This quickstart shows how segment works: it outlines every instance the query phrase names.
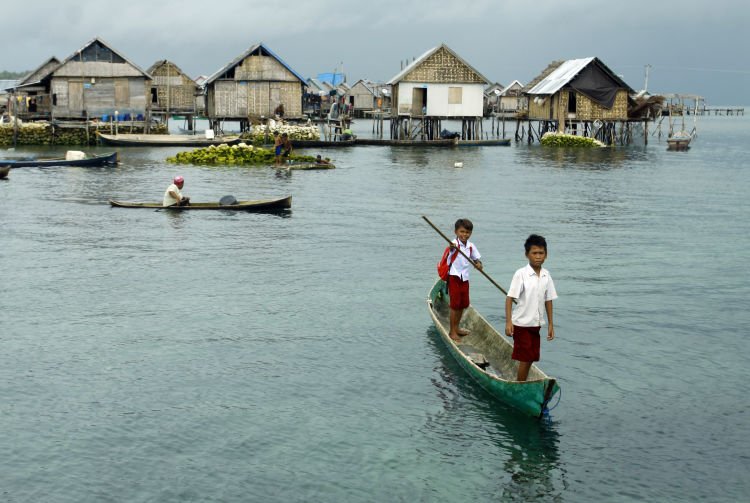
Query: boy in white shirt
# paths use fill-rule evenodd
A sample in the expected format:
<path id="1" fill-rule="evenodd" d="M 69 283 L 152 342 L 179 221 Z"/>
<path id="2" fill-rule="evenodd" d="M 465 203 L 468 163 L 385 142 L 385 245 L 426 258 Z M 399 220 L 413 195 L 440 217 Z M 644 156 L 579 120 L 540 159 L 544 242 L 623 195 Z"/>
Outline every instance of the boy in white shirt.
<path id="1" fill-rule="evenodd" d="M 449 336 L 455 341 L 460 341 L 460 336 L 468 335 L 468 330 L 459 328 L 459 324 L 465 309 L 470 306 L 469 289 L 469 273 L 472 263 L 461 254 L 453 250 L 447 257 L 448 262 L 453 260 L 450 268 L 448 282 L 448 289 L 450 300 L 450 329 Z M 450 245 L 452 250 L 458 249 L 471 258 L 475 267 L 480 270 L 482 269 L 481 256 L 475 246 L 469 240 L 473 230 L 473 223 L 468 219 L 458 219 L 454 226 L 456 238 Z"/>
<path id="2" fill-rule="evenodd" d="M 519 361 L 517 381 L 526 381 L 532 362 L 540 360 L 540 328 L 545 324 L 544 315 L 545 310 L 548 324 L 547 341 L 554 340 L 553 312 L 552 301 L 558 297 L 549 271 L 541 267 L 547 256 L 547 244 L 544 237 L 532 233 L 525 242 L 525 254 L 529 261 L 528 265 L 517 270 L 514 275 L 506 298 L 505 307 L 506 320 L 505 333 L 514 339 L 512 359 Z M 513 299 L 517 299 L 517 306 L 513 310 Z"/>

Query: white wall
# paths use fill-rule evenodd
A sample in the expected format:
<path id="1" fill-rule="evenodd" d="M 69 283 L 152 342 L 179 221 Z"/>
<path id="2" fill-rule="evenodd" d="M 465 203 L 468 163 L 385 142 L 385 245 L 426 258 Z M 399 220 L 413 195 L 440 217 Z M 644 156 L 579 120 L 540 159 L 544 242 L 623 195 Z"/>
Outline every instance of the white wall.
<path id="1" fill-rule="evenodd" d="M 398 110 L 400 111 L 406 108 L 411 108 L 413 88 L 427 88 L 427 115 L 446 117 L 467 117 L 483 115 L 483 84 L 422 84 L 406 82 L 400 82 L 398 92 Z M 462 87 L 462 104 L 448 104 L 448 87 Z"/>

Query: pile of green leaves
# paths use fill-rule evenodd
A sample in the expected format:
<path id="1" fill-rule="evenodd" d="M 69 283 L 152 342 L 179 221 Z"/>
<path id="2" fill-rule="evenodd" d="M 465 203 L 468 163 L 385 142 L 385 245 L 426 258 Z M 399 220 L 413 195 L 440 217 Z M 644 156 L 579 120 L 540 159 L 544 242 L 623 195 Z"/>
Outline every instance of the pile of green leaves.
<path id="1" fill-rule="evenodd" d="M 540 141 L 541 144 L 545 146 L 566 147 L 583 147 L 590 148 L 607 146 L 597 139 L 555 132 L 548 132 L 543 135 Z"/>
<path id="2" fill-rule="evenodd" d="M 241 144 L 230 146 L 226 145 L 212 146 L 178 153 L 173 157 L 167 158 L 167 162 L 179 164 L 222 165 L 270 165 L 274 163 L 275 157 L 273 150 Z M 316 157 L 291 154 L 283 159 L 286 161 L 301 162 L 314 162 Z"/>

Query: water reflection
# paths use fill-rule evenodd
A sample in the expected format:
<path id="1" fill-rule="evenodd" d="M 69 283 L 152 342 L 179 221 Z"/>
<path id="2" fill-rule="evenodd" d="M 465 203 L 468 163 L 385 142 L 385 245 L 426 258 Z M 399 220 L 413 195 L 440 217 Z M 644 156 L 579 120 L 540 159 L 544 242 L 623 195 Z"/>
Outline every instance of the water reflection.
<path id="1" fill-rule="evenodd" d="M 641 161 L 647 159 L 647 153 L 645 147 L 605 148 L 568 148 L 533 146 L 520 148 L 518 154 L 521 161 L 527 164 L 541 164 L 545 166 L 607 171 L 622 167 L 631 161 Z"/>
<path id="2" fill-rule="evenodd" d="M 560 435 L 554 422 L 539 421 L 524 415 L 512 408 L 494 399 L 465 373 L 445 347 L 436 329 L 431 326 L 427 331 L 428 341 L 440 358 L 436 370 L 440 377 L 432 381 L 444 405 L 445 412 L 452 416 L 465 416 L 467 404 L 464 399 L 469 402 L 473 413 L 472 421 L 489 427 L 490 444 L 498 449 L 504 460 L 498 471 L 496 483 L 497 493 L 502 501 L 516 501 L 555 500 L 561 497 L 567 486 L 564 469 L 561 464 L 559 451 Z M 492 454 L 488 452 L 489 459 L 496 459 Z"/>

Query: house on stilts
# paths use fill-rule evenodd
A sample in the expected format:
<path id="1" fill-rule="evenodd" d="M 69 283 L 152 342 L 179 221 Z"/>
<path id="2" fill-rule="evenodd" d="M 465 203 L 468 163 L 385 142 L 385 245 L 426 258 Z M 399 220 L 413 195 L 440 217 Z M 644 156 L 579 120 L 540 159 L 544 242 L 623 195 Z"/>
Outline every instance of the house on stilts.
<path id="1" fill-rule="evenodd" d="M 198 101 L 195 96 L 202 96 L 202 91 L 199 85 L 175 64 L 167 60 L 161 60 L 154 63 L 146 72 L 153 77 L 149 83 L 149 92 L 151 113 L 152 117 L 166 122 L 168 118 L 174 115 L 184 116 L 189 130 L 194 130 L 194 117 L 202 112 L 202 107 L 198 108 Z"/>
<path id="2" fill-rule="evenodd" d="M 49 120 L 51 116 L 52 99 L 49 90 L 50 73 L 60 65 L 60 61 L 54 56 L 47 60 L 34 70 L 30 72 L 12 86 L 6 89 L 9 96 L 9 113 L 23 120 L 29 121 L 40 120 Z"/>
<path id="3" fill-rule="evenodd" d="M 107 119 L 116 115 L 119 120 L 148 120 L 149 106 L 146 88 L 147 82 L 151 79 L 150 75 L 97 37 L 87 43 L 81 48 L 57 65 L 51 64 L 46 71 L 39 74 L 39 82 L 50 97 L 50 120 L 87 120 L 96 118 Z"/>
<path id="4" fill-rule="evenodd" d="M 305 78 L 294 70 L 263 43 L 257 43 L 208 78 L 204 86 L 206 95 L 206 113 L 213 129 L 217 131 L 223 130 L 222 125 L 223 121 L 239 121 L 241 130 L 246 130 L 251 122 L 257 122 L 274 116 L 278 106 L 283 105 L 285 119 L 295 119 L 302 118 L 302 103 L 303 89 L 306 84 Z"/>
<path id="5" fill-rule="evenodd" d="M 392 89 L 391 97 L 390 134 L 391 139 L 423 140 L 432 140 L 439 139 L 443 120 L 455 120 L 462 122 L 461 139 L 482 139 L 482 119 L 484 108 L 484 88 L 490 81 L 443 43 L 429 50 L 404 68 L 387 83 Z"/>
<path id="6" fill-rule="evenodd" d="M 647 116 L 633 116 L 629 111 L 634 103 L 631 97 L 633 89 L 599 59 L 595 57 L 553 62 L 539 75 L 523 88 L 523 92 L 528 99 L 527 127 L 520 134 L 518 128 L 523 121 L 517 121 L 516 141 L 520 141 L 524 135 L 529 143 L 539 139 L 547 131 L 555 131 L 595 138 L 608 144 L 630 144 L 633 124 L 650 120 Z"/>

